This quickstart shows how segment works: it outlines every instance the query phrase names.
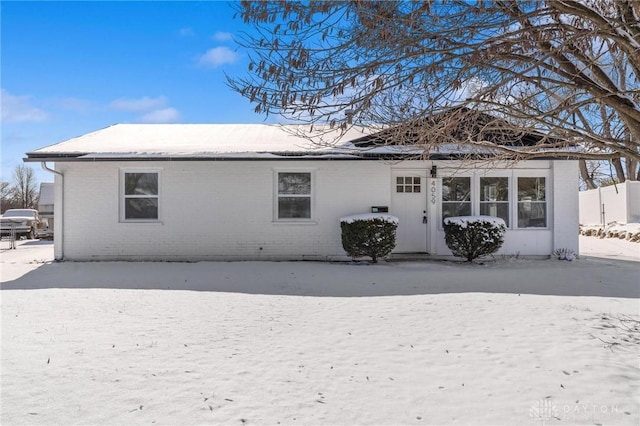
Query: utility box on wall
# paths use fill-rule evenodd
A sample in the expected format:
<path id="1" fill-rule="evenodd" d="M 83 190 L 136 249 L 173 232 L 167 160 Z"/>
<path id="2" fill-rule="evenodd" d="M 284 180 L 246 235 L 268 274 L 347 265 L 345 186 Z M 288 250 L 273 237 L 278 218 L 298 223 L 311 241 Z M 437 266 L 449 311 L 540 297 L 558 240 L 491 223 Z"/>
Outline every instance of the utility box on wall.
<path id="1" fill-rule="evenodd" d="M 371 209 L 371 213 L 388 213 L 389 209 L 388 210 L 388 206 L 372 206 Z"/>

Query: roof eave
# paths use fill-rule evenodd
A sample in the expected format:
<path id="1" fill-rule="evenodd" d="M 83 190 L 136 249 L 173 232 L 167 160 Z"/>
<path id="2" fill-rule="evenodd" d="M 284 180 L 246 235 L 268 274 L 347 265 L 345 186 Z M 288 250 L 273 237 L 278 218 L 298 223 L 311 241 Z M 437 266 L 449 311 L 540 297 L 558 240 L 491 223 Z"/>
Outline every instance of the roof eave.
<path id="1" fill-rule="evenodd" d="M 211 156 L 165 155 L 143 156 L 105 156 L 95 157 L 90 154 L 76 153 L 60 153 L 50 154 L 28 153 L 23 161 L 28 163 L 43 162 L 157 162 L 194 161 L 323 161 L 348 161 L 371 160 L 408 160 L 412 159 L 435 160 L 480 160 L 490 158 L 485 154 L 451 153 L 432 153 L 426 156 L 414 153 L 375 153 L 369 152 L 317 155 L 317 154 L 301 152 L 294 154 L 271 153 L 271 157 L 259 156 L 237 156 L 223 155 Z M 565 155 L 558 154 L 557 156 L 533 156 L 525 160 L 576 160 Z"/>

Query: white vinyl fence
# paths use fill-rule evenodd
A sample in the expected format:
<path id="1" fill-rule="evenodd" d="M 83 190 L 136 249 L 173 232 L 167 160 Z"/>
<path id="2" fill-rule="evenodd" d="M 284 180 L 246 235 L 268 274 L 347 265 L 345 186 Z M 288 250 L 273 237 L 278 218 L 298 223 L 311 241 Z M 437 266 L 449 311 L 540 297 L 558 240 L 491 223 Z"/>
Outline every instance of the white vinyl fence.
<path id="1" fill-rule="evenodd" d="M 626 223 L 640 223 L 640 181 L 626 181 L 626 182 L 612 186 L 579 192 L 579 214 L 580 224 L 585 225 L 604 225 L 611 222 Z"/>

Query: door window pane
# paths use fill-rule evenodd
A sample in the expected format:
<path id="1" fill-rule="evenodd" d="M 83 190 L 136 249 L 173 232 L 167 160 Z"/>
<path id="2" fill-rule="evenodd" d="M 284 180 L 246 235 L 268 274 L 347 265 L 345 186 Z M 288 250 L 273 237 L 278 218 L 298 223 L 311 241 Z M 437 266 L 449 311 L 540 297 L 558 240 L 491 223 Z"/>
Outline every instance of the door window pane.
<path id="1" fill-rule="evenodd" d="M 421 193 L 421 177 L 412 177 L 408 176 L 406 177 L 402 176 L 396 178 L 396 193 Z"/>

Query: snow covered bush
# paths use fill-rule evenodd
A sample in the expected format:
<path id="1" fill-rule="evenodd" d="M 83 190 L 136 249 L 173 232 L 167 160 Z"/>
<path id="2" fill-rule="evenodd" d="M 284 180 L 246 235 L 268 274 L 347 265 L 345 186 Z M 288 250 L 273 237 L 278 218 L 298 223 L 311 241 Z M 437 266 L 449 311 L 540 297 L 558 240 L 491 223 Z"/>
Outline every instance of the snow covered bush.
<path id="1" fill-rule="evenodd" d="M 396 244 L 396 232 L 398 221 L 397 217 L 386 214 L 372 214 L 349 215 L 340 219 L 342 234 L 342 245 L 344 249 L 350 257 L 354 258 L 366 256 L 371 257 L 373 263 L 377 262 L 378 258 L 386 256 L 393 250 Z"/>
<path id="2" fill-rule="evenodd" d="M 481 256 L 491 254 L 497 251 L 502 245 L 504 241 L 503 237 L 506 230 L 506 226 L 504 220 L 498 217 L 486 216 L 461 216 L 457 217 L 449 217 L 444 220 L 445 242 L 455 256 L 464 258 L 470 262 Z"/>
<path id="3" fill-rule="evenodd" d="M 577 258 L 576 254 L 573 250 L 565 248 L 562 248 L 554 250 L 553 255 L 557 257 L 559 261 L 560 260 L 563 260 L 572 261 Z"/>

